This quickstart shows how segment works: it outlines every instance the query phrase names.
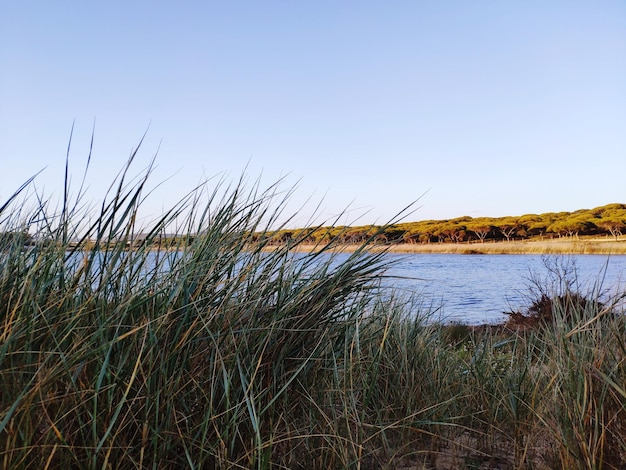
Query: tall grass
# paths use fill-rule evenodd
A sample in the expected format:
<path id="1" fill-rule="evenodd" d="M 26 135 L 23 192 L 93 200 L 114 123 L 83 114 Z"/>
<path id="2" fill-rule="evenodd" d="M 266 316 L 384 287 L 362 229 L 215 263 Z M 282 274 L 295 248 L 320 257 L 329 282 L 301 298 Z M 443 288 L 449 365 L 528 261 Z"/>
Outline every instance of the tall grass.
<path id="1" fill-rule="evenodd" d="M 594 254 L 605 255 L 621 255 L 626 254 L 626 239 L 615 240 L 604 237 L 598 238 L 575 239 L 563 238 L 539 241 L 534 240 L 516 241 L 501 241 L 485 243 L 437 243 L 415 244 L 405 243 L 393 244 L 389 247 L 393 252 L 402 253 L 434 253 L 457 254 L 523 254 L 546 255 Z"/>
<path id="2" fill-rule="evenodd" d="M 286 197 L 273 185 L 266 190 L 240 182 L 199 187 L 152 224 L 141 226 L 137 223 L 150 172 L 127 182 L 132 158 L 96 211 L 85 205 L 82 190 L 72 199 L 68 184 L 58 211 L 36 190 L 34 207 L 18 193 L 0 208 L 3 237 L 0 258 L 0 463 L 3 468 L 603 468 L 623 468 L 626 463 L 626 347 L 623 318 L 616 303 L 601 298 L 598 288 L 582 296 L 599 301 L 577 302 L 579 292 L 568 282 L 542 294 L 562 300 L 550 303 L 550 314 L 532 328 L 445 326 L 434 324 L 410 300 L 379 289 L 388 265 L 383 253 L 369 251 L 370 240 L 340 260 L 335 239 L 306 254 L 292 252 L 307 239 L 306 230 L 286 245 L 268 247 L 271 233 L 284 217 Z M 162 234 L 178 231 L 177 246 L 161 246 Z M 24 243 L 24 232 L 32 234 L 32 242 Z"/>

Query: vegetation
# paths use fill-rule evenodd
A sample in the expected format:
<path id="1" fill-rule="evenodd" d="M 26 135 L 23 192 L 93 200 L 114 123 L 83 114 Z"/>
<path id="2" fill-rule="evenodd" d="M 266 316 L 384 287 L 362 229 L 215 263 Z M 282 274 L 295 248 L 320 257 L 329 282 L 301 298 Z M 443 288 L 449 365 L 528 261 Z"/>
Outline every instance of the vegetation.
<path id="1" fill-rule="evenodd" d="M 607 236 L 617 240 L 626 232 L 626 204 L 613 203 L 591 209 L 583 209 L 572 212 L 546 213 L 537 215 L 531 214 L 514 217 L 491 218 L 487 217 L 473 218 L 468 216 L 447 220 L 431 220 L 394 224 L 383 227 L 375 226 L 347 227 L 321 227 L 308 235 L 308 242 L 317 243 L 329 237 L 336 237 L 344 243 L 359 243 L 371 237 L 373 233 L 377 233 L 376 243 L 408 244 L 449 243 L 468 242 L 538 240 L 558 238 L 576 238 L 590 236 Z M 281 243 L 287 234 L 300 233 L 299 230 L 279 230 L 274 233 L 274 243 Z"/>
<path id="2" fill-rule="evenodd" d="M 246 190 L 243 182 L 209 191 L 201 187 L 149 227 L 137 227 L 136 216 L 146 188 L 146 178 L 127 186 L 127 168 L 95 217 L 83 205 L 65 198 L 58 213 L 51 213 L 43 196 L 31 212 L 17 194 L 0 209 L 4 233 L 32 233 L 32 244 L 12 236 L 0 255 L 0 464 L 4 469 L 37 468 L 194 468 L 623 468 L 626 464 L 626 335 L 618 298 L 601 298 L 600 287 L 582 294 L 568 276 L 558 276 L 555 286 L 543 281 L 537 299 L 554 298 L 533 327 L 515 325 L 477 328 L 431 324 L 413 301 L 378 289 L 387 267 L 384 255 L 367 250 L 381 234 L 372 227 L 360 241 L 359 249 L 338 264 L 335 250 L 347 232 L 328 229 L 317 250 L 295 256 L 290 250 L 323 228 L 296 230 L 274 250 L 266 250 L 284 202 L 276 188 Z M 179 250 L 153 249 L 161 234 L 173 232 L 179 234 Z M 134 233 L 148 234 L 137 245 Z M 90 239 L 91 250 L 80 249 Z M 534 309 L 519 316 L 532 317 Z"/>

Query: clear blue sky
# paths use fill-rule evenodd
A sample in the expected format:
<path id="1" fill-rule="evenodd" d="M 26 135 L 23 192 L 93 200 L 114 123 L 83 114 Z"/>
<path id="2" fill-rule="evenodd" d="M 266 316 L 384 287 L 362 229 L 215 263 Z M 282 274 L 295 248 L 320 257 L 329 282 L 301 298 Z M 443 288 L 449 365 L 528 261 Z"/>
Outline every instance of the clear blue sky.
<path id="1" fill-rule="evenodd" d="M 206 176 L 224 174 L 235 180 L 246 166 L 252 179 L 262 172 L 267 183 L 287 174 L 287 184 L 299 184 L 293 207 L 308 198 L 321 199 L 324 218 L 351 207 L 343 222 L 385 222 L 404 206 L 422 195 L 419 210 L 407 220 L 463 216 L 496 216 L 573 210 L 626 200 L 626 1 L 506 1 L 237 1 L 221 2 L 111 1 L 1 1 L 0 10 L 0 200 L 4 201 L 24 180 L 43 168 L 36 184 L 48 193 L 60 193 L 68 137 L 75 120 L 71 163 L 75 180 L 80 179 L 95 119 L 95 142 L 90 183 L 92 196 L 97 200 L 149 126 L 137 171 L 158 151 L 154 184 L 172 175 L 144 210 L 159 213 Z M 302 212 L 303 217 L 316 206 L 310 203 Z"/>

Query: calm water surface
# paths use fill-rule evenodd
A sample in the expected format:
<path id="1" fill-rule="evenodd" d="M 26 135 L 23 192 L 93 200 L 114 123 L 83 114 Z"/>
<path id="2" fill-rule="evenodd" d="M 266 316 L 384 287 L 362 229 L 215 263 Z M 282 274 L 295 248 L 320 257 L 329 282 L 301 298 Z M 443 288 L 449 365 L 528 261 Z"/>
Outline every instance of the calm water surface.
<path id="1" fill-rule="evenodd" d="M 505 311 L 517 310 L 529 305 L 531 278 L 545 279 L 542 285 L 547 286 L 556 278 L 550 275 L 549 267 L 559 266 L 567 271 L 575 274 L 582 293 L 588 292 L 601 281 L 600 291 L 607 294 L 626 291 L 626 255 L 580 255 L 549 257 L 538 255 L 467 255 L 445 254 L 390 254 L 385 254 L 394 264 L 388 272 L 389 277 L 386 281 L 390 286 L 403 292 L 417 294 L 424 312 L 434 312 L 434 319 L 446 321 L 456 321 L 469 324 L 496 323 L 506 319 Z M 157 264 L 156 253 L 141 270 L 146 276 Z M 337 263 L 350 256 L 346 252 L 336 256 Z M 82 258 L 77 257 L 69 261 L 79 265 Z M 166 263 L 160 267 L 166 269 L 170 265 Z"/>
<path id="2" fill-rule="evenodd" d="M 505 311 L 521 308 L 529 303 L 529 289 L 533 277 L 555 280 L 548 268 L 556 263 L 575 273 L 582 292 L 586 292 L 601 281 L 602 291 L 626 290 L 626 256 L 578 255 L 546 258 L 540 255 L 465 255 L 443 254 L 388 254 L 397 263 L 389 274 L 401 277 L 393 281 L 394 286 L 406 291 L 419 293 L 424 302 L 424 306 L 438 308 L 437 315 L 448 321 L 459 321 L 470 324 L 491 323 L 506 319 Z"/>

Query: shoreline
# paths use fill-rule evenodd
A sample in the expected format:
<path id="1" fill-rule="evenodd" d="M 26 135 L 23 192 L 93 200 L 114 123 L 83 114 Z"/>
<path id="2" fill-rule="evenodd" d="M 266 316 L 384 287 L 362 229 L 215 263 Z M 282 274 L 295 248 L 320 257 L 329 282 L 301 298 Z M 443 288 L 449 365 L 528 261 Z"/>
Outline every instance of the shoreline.
<path id="1" fill-rule="evenodd" d="M 469 255 L 492 254 L 544 254 L 548 255 L 555 254 L 626 255 L 626 238 L 620 236 L 620 239 L 581 239 L 565 240 L 561 239 L 534 241 L 504 241 L 480 243 L 444 243 L 408 244 L 372 245 L 371 249 L 375 251 L 385 250 L 391 253 L 414 254 L 465 254 Z M 361 245 L 355 244 L 340 244 L 335 248 L 340 251 L 355 252 Z M 307 252 L 319 249 L 319 245 L 311 244 L 302 244 L 295 248 L 294 251 Z"/>

